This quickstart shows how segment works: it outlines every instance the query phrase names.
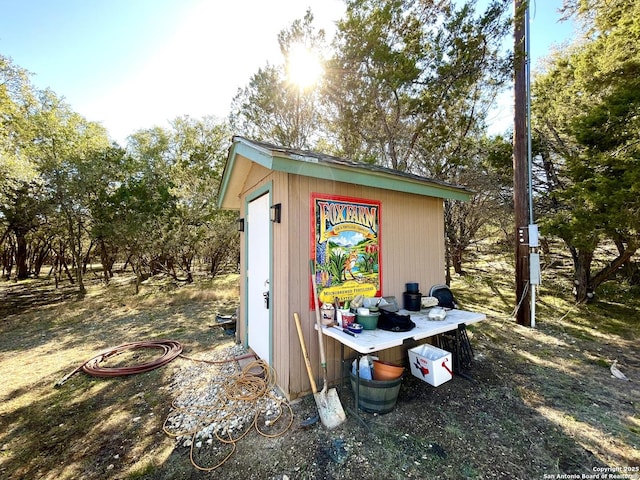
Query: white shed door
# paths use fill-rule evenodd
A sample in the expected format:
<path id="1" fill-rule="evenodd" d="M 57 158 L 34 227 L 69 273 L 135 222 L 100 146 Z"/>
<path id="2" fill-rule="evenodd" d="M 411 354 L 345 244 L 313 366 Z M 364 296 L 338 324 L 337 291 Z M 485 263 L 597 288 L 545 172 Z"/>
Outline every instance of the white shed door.
<path id="1" fill-rule="evenodd" d="M 265 194 L 250 202 L 248 206 L 247 233 L 248 237 L 247 268 L 247 277 L 248 283 L 247 292 L 248 320 L 247 324 L 248 336 L 248 345 L 264 362 L 271 363 L 271 355 L 270 292 L 270 263 L 271 247 L 269 205 L 269 195 Z"/>

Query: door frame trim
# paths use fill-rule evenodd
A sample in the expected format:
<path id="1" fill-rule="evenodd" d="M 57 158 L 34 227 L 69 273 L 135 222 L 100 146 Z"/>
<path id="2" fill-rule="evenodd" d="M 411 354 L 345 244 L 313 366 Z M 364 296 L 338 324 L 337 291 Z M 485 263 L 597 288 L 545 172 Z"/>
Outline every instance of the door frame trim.
<path id="1" fill-rule="evenodd" d="M 273 365 L 273 280 L 273 223 L 269 221 L 269 242 L 271 250 L 269 257 L 269 307 L 268 319 L 269 323 L 268 331 L 269 339 L 269 359 L 265 359 L 269 365 Z M 248 299 L 249 287 L 246 272 L 249 266 L 248 264 L 249 238 L 251 226 L 247 220 L 244 238 L 244 247 L 245 271 L 243 272 L 245 297 L 243 301 L 245 315 L 244 322 L 244 327 L 243 344 L 248 347 L 249 343 L 248 336 L 249 304 Z M 246 195 L 244 201 L 244 207 L 245 215 L 248 215 L 250 202 L 266 194 L 268 195 L 268 205 L 272 206 L 273 181 L 269 181 Z"/>

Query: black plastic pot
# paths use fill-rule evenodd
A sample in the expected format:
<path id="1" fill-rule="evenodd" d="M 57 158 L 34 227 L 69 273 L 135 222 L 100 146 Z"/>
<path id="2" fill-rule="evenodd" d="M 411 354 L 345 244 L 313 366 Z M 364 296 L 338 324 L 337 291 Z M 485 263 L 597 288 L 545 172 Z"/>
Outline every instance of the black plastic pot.
<path id="1" fill-rule="evenodd" d="M 411 282 L 405 284 L 407 293 L 412 293 L 416 294 L 419 293 L 419 283 Z"/>
<path id="2" fill-rule="evenodd" d="M 421 301 L 422 295 L 418 292 L 419 293 L 403 292 L 403 303 L 404 309 L 411 311 L 420 311 L 421 305 Z"/>

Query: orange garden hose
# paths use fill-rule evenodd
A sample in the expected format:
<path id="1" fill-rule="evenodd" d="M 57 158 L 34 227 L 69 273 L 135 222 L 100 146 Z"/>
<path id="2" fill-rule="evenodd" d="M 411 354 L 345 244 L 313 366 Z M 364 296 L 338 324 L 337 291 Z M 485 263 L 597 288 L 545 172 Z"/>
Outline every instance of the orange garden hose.
<path id="1" fill-rule="evenodd" d="M 113 377 L 147 372 L 167 364 L 181 354 L 182 350 L 182 346 L 179 342 L 171 340 L 155 340 L 153 341 L 140 341 L 123 344 L 105 351 L 90 359 L 57 382 L 54 386 L 58 387 L 67 381 L 73 375 L 81 370 L 92 376 L 99 377 Z M 141 349 L 152 348 L 162 350 L 162 354 L 151 361 L 132 366 L 120 367 L 109 367 L 101 366 L 100 363 L 127 350 Z"/>
<path id="2" fill-rule="evenodd" d="M 274 438 L 286 433 L 293 423 L 293 412 L 288 402 L 274 395 L 271 391 L 275 384 L 275 373 L 269 365 L 261 360 L 255 360 L 244 367 L 241 372 L 226 379 L 222 384 L 222 395 L 214 405 L 180 406 L 175 399 L 172 405 L 173 410 L 165 420 L 163 428 L 166 434 L 172 437 L 190 436 L 190 459 L 193 466 L 199 470 L 210 472 L 220 467 L 232 456 L 236 449 L 236 443 L 246 436 L 254 428 L 260 435 L 270 438 Z M 211 466 L 202 466 L 197 462 L 194 449 L 199 431 L 207 425 L 234 417 L 236 413 L 231 405 L 234 401 L 245 402 L 245 408 L 253 412 L 253 418 L 241 431 L 232 436 L 231 431 L 213 432 L 214 437 L 221 443 L 229 446 L 227 452 L 222 454 L 215 464 Z M 273 427 L 277 431 L 267 432 L 261 428 L 264 418 L 264 414 L 261 410 L 261 403 L 265 400 L 273 400 L 277 405 L 277 415 L 272 419 L 264 423 Z M 170 426 L 170 421 L 173 416 L 187 414 L 198 421 L 196 426 L 186 430 L 177 430 Z"/>
<path id="3" fill-rule="evenodd" d="M 282 435 L 291 427 L 293 420 L 293 412 L 289 403 L 273 394 L 272 390 L 275 385 L 275 373 L 271 367 L 261 360 L 255 360 L 243 368 L 241 372 L 228 378 L 221 384 L 223 395 L 216 405 L 199 405 L 194 412 L 188 407 L 179 406 L 175 400 L 172 404 L 172 411 L 165 420 L 163 427 L 164 432 L 171 437 L 191 436 L 190 460 L 194 467 L 202 471 L 212 472 L 226 462 L 235 452 L 237 442 L 249 433 L 252 427 L 262 436 L 272 438 Z M 182 346 L 179 342 L 171 340 L 153 340 L 127 343 L 108 349 L 88 360 L 57 382 L 54 386 L 59 387 L 80 370 L 94 377 L 113 377 L 147 372 L 167 364 L 178 356 L 191 361 L 217 365 L 255 356 L 248 354 L 218 361 L 210 361 L 191 358 L 181 354 Z M 230 448 L 215 465 L 208 467 L 200 466 L 194 457 L 194 446 L 199 430 L 214 421 L 223 421 L 237 414 L 229 405 L 235 401 L 244 402 L 254 418 L 239 434 L 232 435 L 230 431 L 214 432 L 215 438 L 223 444 L 230 445 Z M 161 354 L 151 361 L 131 366 L 110 367 L 102 366 L 101 362 L 129 350 L 144 349 L 149 348 L 162 350 Z M 197 428 L 184 431 L 175 431 L 169 425 L 169 421 L 172 417 L 184 413 L 199 419 Z M 277 415 L 269 421 L 264 422 L 264 413 L 261 409 L 261 403 L 266 400 L 275 401 Z M 273 427 L 275 431 L 268 432 L 259 427 L 262 422 Z"/>

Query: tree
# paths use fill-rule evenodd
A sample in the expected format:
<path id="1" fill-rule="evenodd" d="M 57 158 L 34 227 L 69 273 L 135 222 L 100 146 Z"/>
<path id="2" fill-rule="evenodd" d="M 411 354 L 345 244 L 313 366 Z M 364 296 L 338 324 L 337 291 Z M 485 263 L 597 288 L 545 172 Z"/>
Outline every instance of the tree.
<path id="1" fill-rule="evenodd" d="M 30 273 L 27 254 L 27 235 L 38 228 L 49 203 L 35 164 L 28 154 L 29 148 L 33 140 L 33 131 L 31 127 L 31 120 L 38 107 L 36 92 L 30 83 L 27 71 L 16 66 L 7 58 L 0 56 L 0 170 L 3 174 L 0 178 L 0 220 L 2 220 L 3 230 L 0 240 L 0 246 L 9 238 L 11 246 L 5 257 L 6 261 L 10 256 L 15 262 L 18 280 L 26 279 Z M 9 276 L 12 268 L 5 268 Z"/>
<path id="2" fill-rule="evenodd" d="M 14 182 L 30 182 L 36 177 L 37 173 L 32 162 L 20 155 L 21 147 L 29 143 L 31 136 L 29 130 L 29 118 L 37 104 L 36 93 L 29 80 L 27 71 L 13 64 L 10 59 L 0 55 L 0 171 L 4 172 L 0 180 L 0 197 L 7 186 L 9 188 L 17 186 Z"/>
<path id="3" fill-rule="evenodd" d="M 66 237 L 75 265 L 75 276 L 80 295 L 86 293 L 83 272 L 85 261 L 92 246 L 89 235 L 91 226 L 91 205 L 100 190 L 106 188 L 113 176 L 114 166 L 108 161 L 111 157 L 105 154 L 110 146 L 107 134 L 102 126 L 88 121 L 73 111 L 51 91 L 45 91 L 40 93 L 40 109 L 33 117 L 34 133 L 33 142 L 28 153 L 37 166 L 43 183 L 64 226 Z"/>
<path id="4" fill-rule="evenodd" d="M 153 171 L 139 171 L 129 177 L 110 195 L 108 211 L 113 212 L 112 235 L 113 245 L 124 254 L 127 262 L 132 268 L 136 276 L 136 293 L 138 292 L 142 281 L 152 273 L 153 264 L 161 261 L 163 250 L 164 233 L 170 225 L 170 220 L 175 210 L 175 198 L 170 192 L 170 185 L 165 182 L 160 181 Z"/>
<path id="5" fill-rule="evenodd" d="M 35 181 L 29 182 L 16 182 L 15 178 L 10 187 L 8 185 L 4 190 L 4 200 L 0 205 L 0 212 L 6 225 L 6 234 L 12 233 L 15 240 L 15 250 L 13 254 L 17 271 L 15 276 L 19 280 L 23 280 L 29 277 L 29 270 L 27 246 L 27 237 L 29 233 L 40 227 L 43 222 L 42 218 L 50 204 L 49 200 L 43 190 L 42 185 Z"/>
<path id="6" fill-rule="evenodd" d="M 464 255 L 468 248 L 481 240 L 485 236 L 492 235 L 494 229 L 500 229 L 505 235 L 506 243 L 513 244 L 513 211 L 512 178 L 509 174 L 512 170 L 512 143 L 501 136 L 482 139 L 469 160 L 456 176 L 462 184 L 470 185 L 476 193 L 469 202 L 445 201 L 445 230 L 447 246 L 447 279 L 450 279 L 449 266 L 458 274 L 463 274 L 463 265 Z"/>
<path id="7" fill-rule="evenodd" d="M 228 126 L 209 117 L 199 120 L 181 117 L 171 121 L 171 129 L 154 128 L 137 132 L 130 137 L 128 149 L 132 159 L 133 170 L 114 197 L 114 211 L 122 230 L 118 238 L 123 242 L 122 246 L 140 279 L 146 274 L 163 273 L 171 275 L 175 280 L 192 281 L 192 264 L 198 258 L 210 258 L 212 274 L 229 258 L 236 259 L 239 246 L 234 222 L 227 212 L 218 211 L 216 200 L 230 135 Z"/>
<path id="8" fill-rule="evenodd" d="M 243 89 L 239 90 L 233 102 L 230 118 L 234 131 L 257 140 L 267 141 L 291 148 L 310 149 L 316 143 L 320 135 L 319 130 L 321 115 L 319 110 L 317 89 L 311 88 L 303 89 L 291 82 L 288 76 L 292 54 L 295 47 L 302 47 L 320 53 L 324 47 L 324 30 L 315 31 L 312 12 L 308 10 L 303 19 L 295 20 L 290 27 L 281 31 L 278 36 L 278 40 L 284 61 L 283 65 L 272 65 L 268 64 L 251 77 L 249 84 Z"/>
<path id="9" fill-rule="evenodd" d="M 631 259 L 640 245 L 640 197 L 638 193 L 640 172 L 640 5 L 632 0 L 598 1 L 567 2 L 567 12 L 576 15 L 589 26 L 585 40 L 567 53 L 556 56 L 547 71 L 536 79 L 534 86 L 534 111 L 537 131 L 544 140 L 548 153 L 546 168 L 554 188 L 551 194 L 550 209 L 543 223 L 545 230 L 562 238 L 573 257 L 577 302 L 590 299 L 594 290 Z M 606 265 L 597 272 L 592 272 L 595 251 L 604 241 L 612 241 L 617 247 L 617 255 L 609 259 Z"/>
<path id="10" fill-rule="evenodd" d="M 216 239 L 218 235 L 231 234 L 234 238 L 239 237 L 235 228 L 234 220 L 218 210 L 216 201 L 222 172 L 231 135 L 228 126 L 209 117 L 199 120 L 181 116 L 172 122 L 171 142 L 175 160 L 172 166 L 171 175 L 174 185 L 172 191 L 178 199 L 176 215 L 172 232 L 173 241 L 167 243 L 174 246 L 174 254 L 186 275 L 186 282 L 192 282 L 191 264 L 197 256 L 221 247 L 226 252 L 233 251 L 234 242 L 230 241 L 222 244 Z M 221 216 L 227 222 L 218 222 Z"/>
<path id="11" fill-rule="evenodd" d="M 335 117 L 331 119 L 343 154 L 351 158 L 370 160 L 374 159 L 394 169 L 430 175 L 445 165 L 463 162 L 468 143 L 484 130 L 484 117 L 490 101 L 508 78 L 508 59 L 501 57 L 500 42 L 509 30 L 509 24 L 504 17 L 506 2 L 494 2 L 479 16 L 475 15 L 475 1 L 458 6 L 453 1 L 421 2 L 406 0 L 352 0 L 347 3 L 346 18 L 338 23 L 338 32 L 334 47 L 334 56 L 327 67 L 328 85 L 325 93 L 334 107 Z"/>
<path id="12" fill-rule="evenodd" d="M 177 280 L 192 281 L 194 261 L 206 259 L 212 274 L 237 263 L 239 248 L 235 223 L 228 212 L 217 211 L 216 197 L 231 134 L 227 125 L 207 117 L 199 120 L 183 117 L 173 120 L 170 129 L 154 128 L 137 132 L 129 138 L 127 151 L 109 142 L 106 131 L 100 126 L 83 118 L 51 91 L 38 91 L 31 86 L 26 72 L 0 55 L 0 162 L 4 175 L 0 179 L 0 212 L 3 271 L 9 276 L 15 264 L 18 280 L 38 272 L 50 253 L 57 282 L 63 268 L 72 283 L 76 284 L 81 294 L 85 293 L 84 274 L 96 248 L 102 263 L 105 282 L 113 275 L 112 267 L 119 256 L 134 268 L 138 287 L 145 276 L 157 273 L 167 273 Z M 69 269 L 69 254 L 73 263 Z"/>
<path id="13" fill-rule="evenodd" d="M 464 205 L 455 201 L 445 202 L 447 264 L 461 274 L 463 254 L 487 219 L 487 203 L 492 198 L 484 189 L 489 181 L 482 147 L 484 141 L 485 117 L 490 104 L 509 77 L 509 59 L 501 50 L 501 41 L 511 28 L 505 13 L 508 2 L 492 2 L 484 12 L 476 13 L 476 3 L 363 0 L 348 1 L 346 18 L 339 22 L 333 57 L 328 64 L 326 97 L 333 107 L 331 121 L 338 144 L 337 151 L 345 156 L 461 185 L 468 185 L 479 193 L 473 201 Z"/>
<path id="14" fill-rule="evenodd" d="M 113 276 L 113 267 L 118 257 L 120 242 L 120 236 L 122 232 L 119 228 L 122 219 L 118 217 L 122 212 L 118 210 L 116 199 L 121 188 L 137 173 L 133 167 L 133 163 L 131 158 L 124 149 L 115 144 L 103 151 L 101 157 L 95 159 L 101 162 L 102 168 L 109 166 L 109 174 L 104 177 L 103 183 L 95 192 L 94 196 L 90 198 L 88 205 L 91 219 L 90 238 L 97 248 L 103 271 L 103 279 L 106 284 Z"/>

